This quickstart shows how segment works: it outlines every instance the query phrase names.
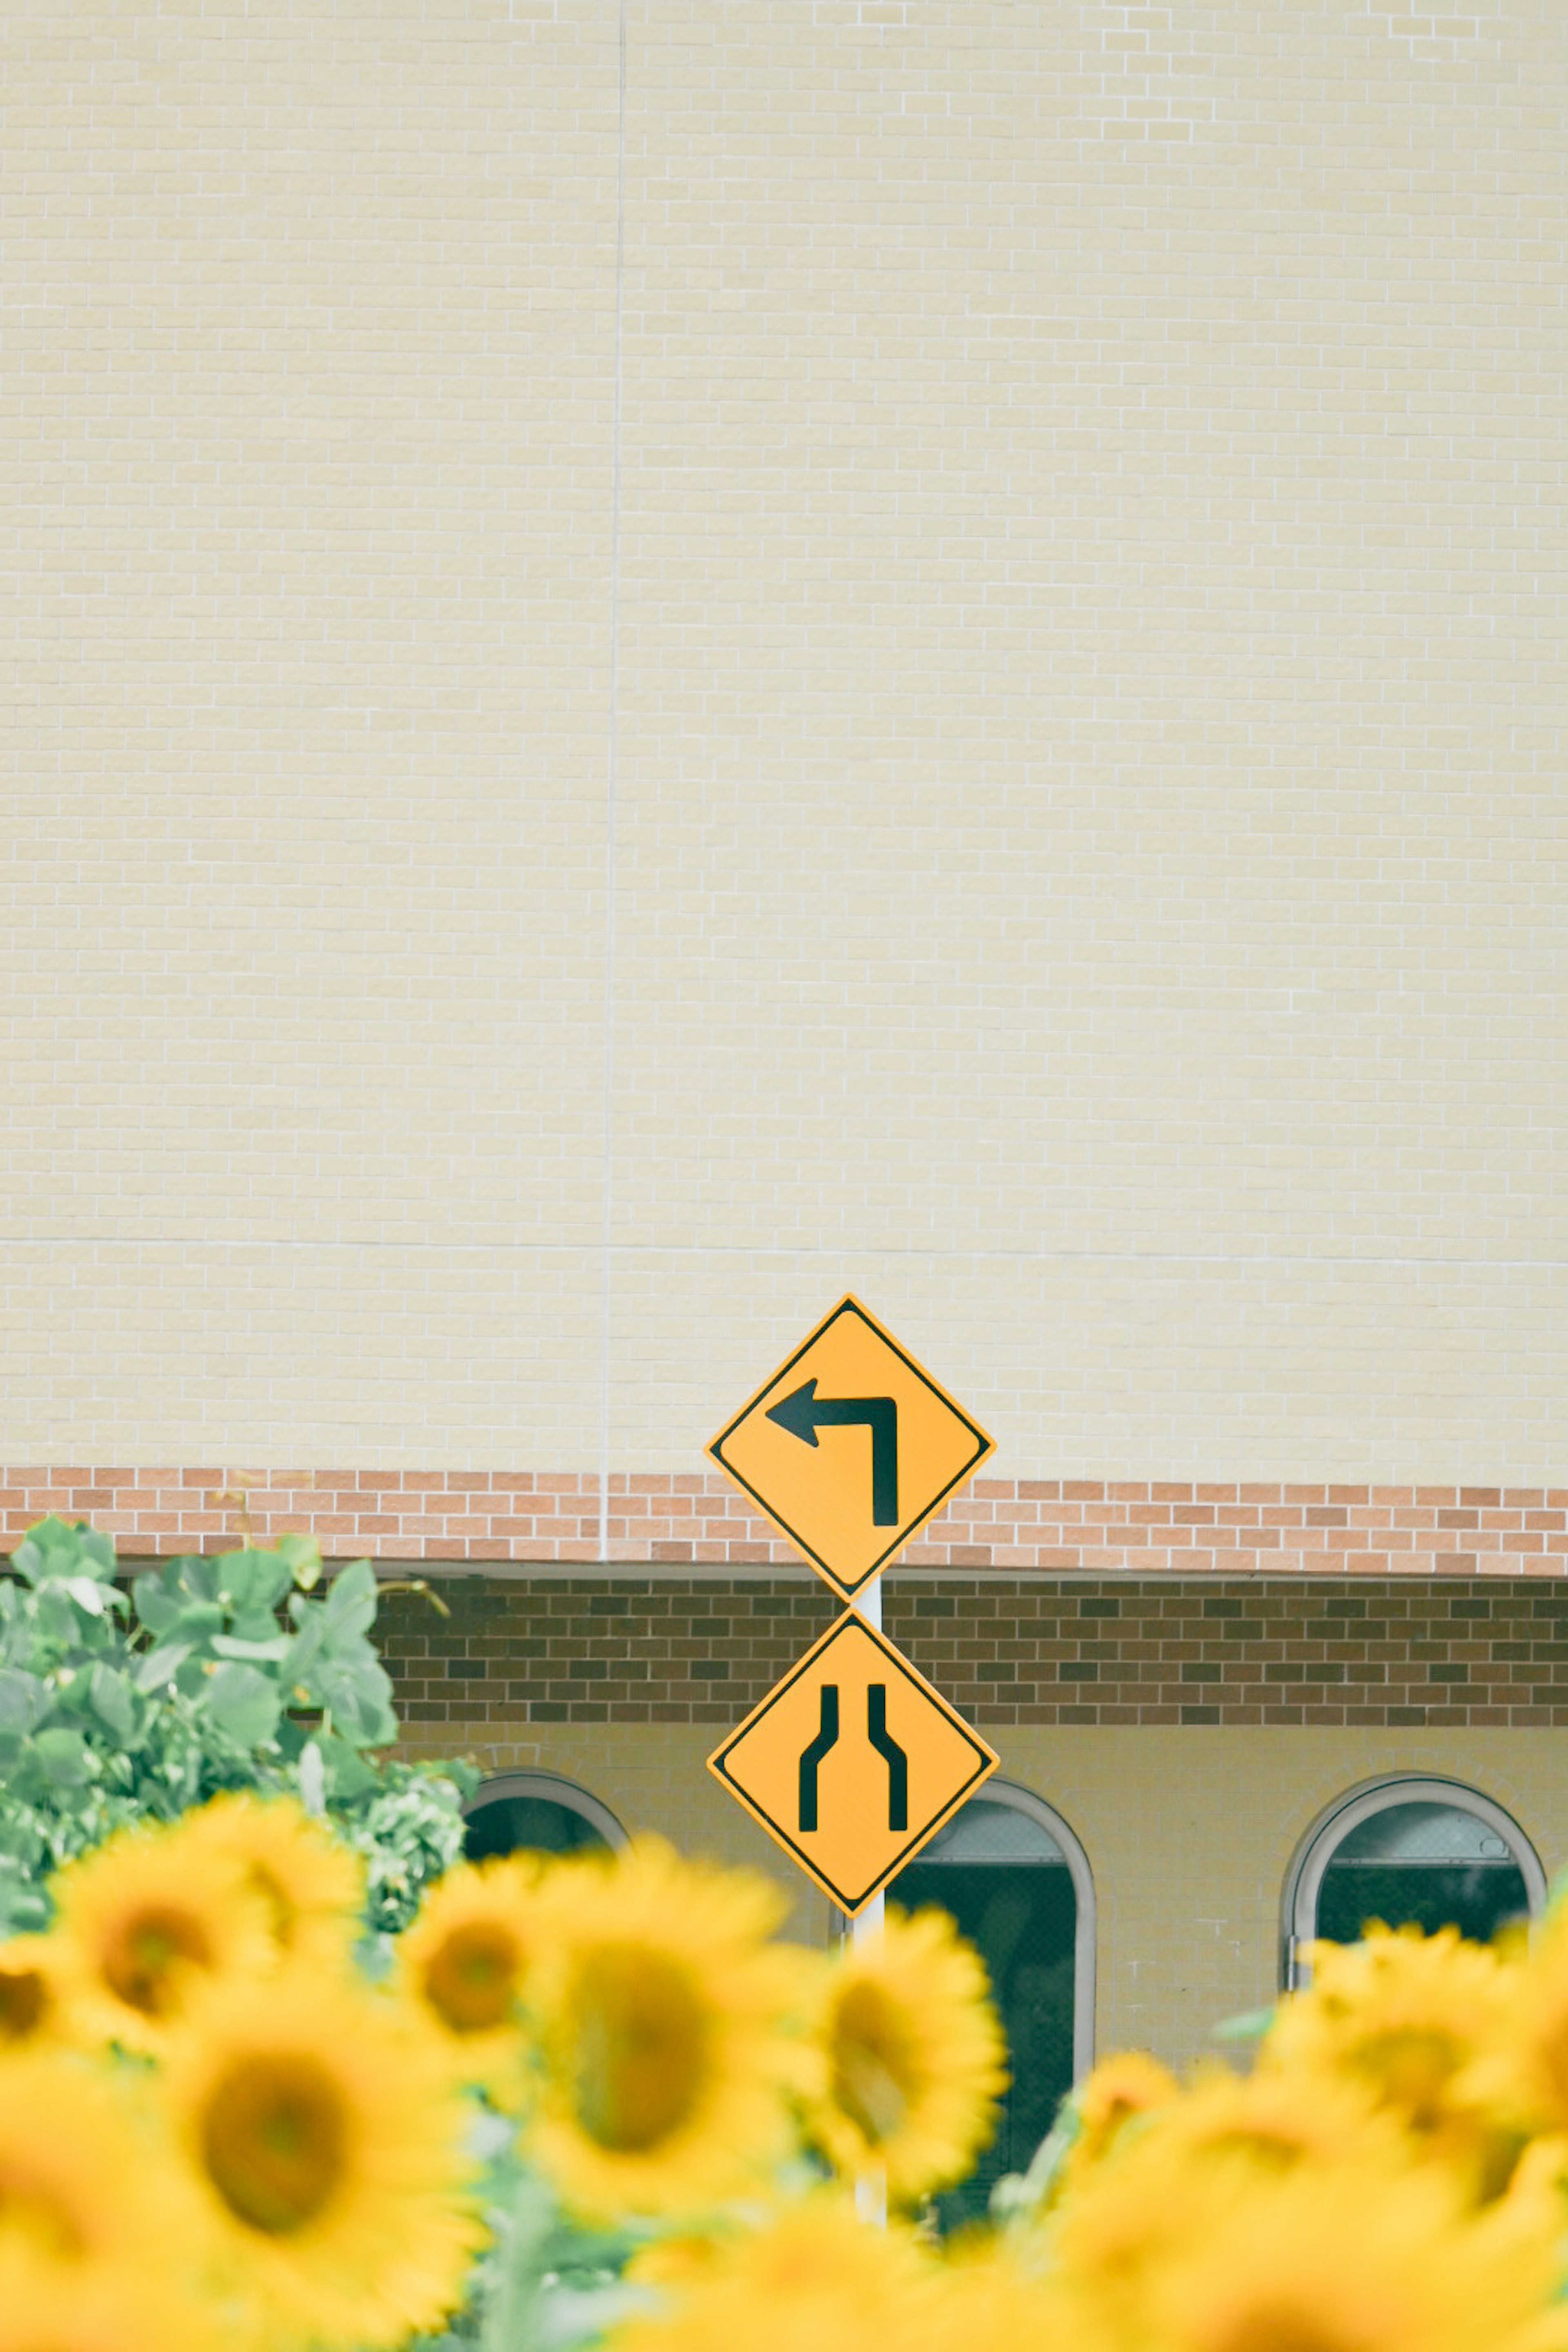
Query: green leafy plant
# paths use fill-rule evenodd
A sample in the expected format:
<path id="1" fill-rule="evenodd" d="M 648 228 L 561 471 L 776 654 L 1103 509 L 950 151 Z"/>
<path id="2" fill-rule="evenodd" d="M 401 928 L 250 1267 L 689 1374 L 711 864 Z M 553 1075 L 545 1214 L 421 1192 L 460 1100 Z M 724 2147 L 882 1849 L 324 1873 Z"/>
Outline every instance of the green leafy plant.
<path id="1" fill-rule="evenodd" d="M 462 1848 L 461 1803 L 476 1783 L 471 1767 L 410 1767 L 379 1754 L 397 1737 L 390 1682 L 370 1640 L 379 1595 L 371 1562 L 355 1560 L 316 1594 L 322 1565 L 314 1539 L 286 1535 L 273 1547 L 172 1559 L 136 1577 L 129 1591 L 118 1581 L 112 1538 L 51 1517 L 30 1529 L 0 1580 L 0 1935 L 44 1924 L 50 1913 L 47 1879 L 58 1864 L 136 1819 L 170 1820 L 223 1790 L 289 1790 L 362 1853 L 369 1869 L 368 1928 L 393 1933 L 412 1918 L 424 1886 L 446 1869 Z"/>

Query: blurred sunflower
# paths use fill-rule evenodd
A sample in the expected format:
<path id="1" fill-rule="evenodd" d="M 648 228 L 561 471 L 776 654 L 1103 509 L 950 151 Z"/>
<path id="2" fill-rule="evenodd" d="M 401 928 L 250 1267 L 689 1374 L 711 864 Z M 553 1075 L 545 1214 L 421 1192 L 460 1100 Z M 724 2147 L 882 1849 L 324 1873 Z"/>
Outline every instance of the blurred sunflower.
<path id="1" fill-rule="evenodd" d="M 88 2063 L 63 2054 L 40 2053 L 0 2058 L 0 2352 L 113 2346 L 121 2352 L 206 2352 L 212 2338 L 192 2294 L 193 2214 L 173 2159 L 132 2105 L 126 2084 L 101 2078 Z"/>
<path id="2" fill-rule="evenodd" d="M 933 1908 L 910 1916 L 890 1910 L 881 1937 L 844 1946 L 830 1968 L 818 2007 L 815 2033 L 826 2060 L 824 2094 L 810 2110 L 810 2131 L 838 2170 L 853 2178 L 882 2173 L 891 2200 L 910 2201 L 962 2177 L 992 2134 L 997 2096 L 1005 2086 L 1005 2044 L 981 1960 L 960 1938 L 948 1915 Z"/>
<path id="3" fill-rule="evenodd" d="M 1068 2105 L 1078 2129 L 1059 2177 L 1058 2192 L 1103 2160 L 1127 2124 L 1179 2098 L 1181 2089 L 1173 2074 L 1147 2053 L 1131 2051 L 1114 2053 L 1096 2066 L 1083 2083 L 1069 2095 Z"/>
<path id="4" fill-rule="evenodd" d="M 531 1857 L 510 1856 L 451 1868 L 426 1895 L 417 1917 L 398 1941 L 401 1981 L 445 2040 L 464 2080 L 484 2084 L 503 2101 L 515 2095 L 521 2084 L 521 2050 L 518 2032 L 519 2007 L 542 1933 L 541 1867 Z"/>
<path id="5" fill-rule="evenodd" d="M 188 1842 L 194 1856 L 216 1855 L 237 1866 L 263 1904 L 274 1940 L 283 1957 L 331 1963 L 346 1958 L 360 1930 L 366 1877 L 361 1858 L 289 1797 L 264 1798 L 244 1790 L 222 1795 L 184 1817 L 172 1835 Z"/>
<path id="6" fill-rule="evenodd" d="M 1503 2105 L 1528 2130 L 1555 2136 L 1568 2135 L 1568 1917 L 1560 1907 L 1553 1911 L 1524 1962 L 1510 1971 L 1511 1994 L 1505 2026 L 1495 2048 L 1479 2053 L 1463 2085 L 1477 2098 Z"/>
<path id="7" fill-rule="evenodd" d="M 763 2227 L 734 2233 L 673 2290 L 655 2262 L 647 2269 L 665 2289 L 665 2308 L 626 2323 L 609 2336 L 606 2352 L 927 2352 L 949 2341 L 942 2330 L 945 2315 L 936 2267 L 910 2235 L 896 2224 L 887 2230 L 867 2227 L 840 2191 L 820 2190 L 777 2210 Z M 643 2268 L 635 2263 L 628 2276 L 646 2284 Z"/>
<path id="8" fill-rule="evenodd" d="M 1552 2304 L 1558 2267 L 1554 2228 L 1542 2225 L 1531 2235 L 1491 2216 L 1466 2215 L 1452 2183 L 1432 2167 L 1397 2178 L 1366 2176 L 1348 2165 L 1255 2184 L 1250 2194 L 1171 2250 L 1148 2281 L 1143 2333 L 1170 2352 L 1558 2352 L 1568 2344 L 1568 2308 Z"/>
<path id="9" fill-rule="evenodd" d="M 94 1851 L 65 1865 L 50 1883 L 58 1911 L 56 1926 L 76 1987 L 76 2009 L 86 2034 L 142 2051 L 160 2049 L 181 2011 L 204 1982 L 260 1974 L 273 1965 L 275 1951 L 264 1906 L 237 1864 L 216 1853 L 198 1867 L 188 1842 L 179 1833 L 135 1826 L 120 1832 Z"/>
<path id="10" fill-rule="evenodd" d="M 437 2322 L 461 2296 L 467 2261 L 483 2235 L 469 2201 L 465 2109 L 432 2034 L 403 2006 L 326 1972 L 297 1969 L 215 1989 L 174 2045 L 164 2080 L 168 2106 L 228 2281 L 264 2343 L 381 2347 Z"/>
<path id="11" fill-rule="evenodd" d="M 1024 2347 L 1077 2344 L 1069 2330 L 1072 2315 L 1052 2281 L 1036 2274 L 1018 2259 L 1016 2245 L 984 2231 L 961 2237 L 945 2250 L 938 2275 L 939 2295 L 923 2329 L 922 2341 L 931 2352 L 1024 2352 Z"/>
<path id="12" fill-rule="evenodd" d="M 1333 2078 L 1241 2079 L 1216 2072 L 1193 2090 L 1148 2112 L 1137 2130 L 1126 2130 L 1098 2164 L 1068 2181 L 1043 2235 L 1051 2260 L 1088 2307 L 1136 2334 L 1144 2324 L 1149 2283 L 1185 2247 L 1204 2240 L 1263 2186 L 1352 2167 L 1369 2199 L 1413 2168 L 1416 2148 L 1393 2118 L 1376 2109 L 1368 2095 Z"/>
<path id="13" fill-rule="evenodd" d="M 69 2037 L 70 1988 L 66 1946 L 62 1938 L 46 1935 L 17 1936 L 0 1945 L 0 2056 L 46 2046 Z"/>
<path id="14" fill-rule="evenodd" d="M 1332 2074 L 1354 2083 L 1421 2137 L 1434 2154 L 1453 2163 L 1478 2199 L 1490 2198 L 1506 2184 L 1525 2137 L 1486 2094 L 1476 2066 L 1506 2047 L 1521 1979 L 1518 1967 L 1493 1948 L 1465 1942 L 1451 1927 L 1427 1937 L 1415 1929 L 1373 1927 L 1359 1946 L 1314 1946 L 1312 1986 L 1281 2003 L 1258 2053 L 1259 2071 L 1289 2074 Z"/>
<path id="15" fill-rule="evenodd" d="M 756 1874 L 686 1863 L 660 1841 L 645 1839 L 612 1861 L 576 1860 L 556 1867 L 547 1882 L 549 1920 L 529 1999 L 538 2022 L 544 2071 L 527 2145 L 573 2206 L 589 2214 L 651 2214 L 701 2210 L 754 2186 L 759 2171 L 785 2151 L 791 2135 L 785 2094 L 807 2091 L 815 2076 L 810 2054 L 792 2028 L 807 1984 L 808 1956 L 765 1941 L 785 1906 L 776 1890 Z"/>

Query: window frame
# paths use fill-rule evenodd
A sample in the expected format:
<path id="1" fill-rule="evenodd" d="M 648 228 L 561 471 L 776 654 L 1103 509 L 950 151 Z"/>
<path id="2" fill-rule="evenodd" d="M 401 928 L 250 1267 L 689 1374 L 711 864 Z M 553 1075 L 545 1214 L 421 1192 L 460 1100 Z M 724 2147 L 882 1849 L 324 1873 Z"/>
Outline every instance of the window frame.
<path id="1" fill-rule="evenodd" d="M 1310 1968 L 1300 1954 L 1315 1938 L 1317 1908 L 1324 1873 L 1346 1835 L 1378 1813 L 1410 1802 L 1434 1802 L 1470 1814 L 1506 1843 L 1523 1878 L 1531 1918 L 1539 1917 L 1547 1898 L 1547 1877 L 1534 1847 L 1516 1820 L 1500 1804 L 1469 1784 L 1446 1776 L 1420 1773 L 1393 1773 L 1356 1785 L 1321 1812 L 1299 1843 L 1283 1884 L 1279 1988 L 1284 1992 L 1304 1990 L 1310 1981 Z"/>
<path id="2" fill-rule="evenodd" d="M 1071 1880 L 1075 1901 L 1073 2058 L 1073 2084 L 1078 2084 L 1093 2068 L 1095 2049 L 1097 1916 L 1093 1873 L 1084 1846 L 1060 1814 L 1033 1791 L 1016 1783 L 991 1777 L 977 1790 L 972 1801 L 1002 1803 L 1033 1820 L 1060 1850 Z M 912 1865 L 921 1863 L 922 1852 L 909 1857 Z M 1026 1861 L 1013 1866 L 1026 1869 L 1034 1866 Z"/>
<path id="3" fill-rule="evenodd" d="M 462 1810 L 465 1823 L 490 1803 L 514 1798 L 531 1798 L 559 1805 L 586 1821 L 615 1853 L 624 1849 L 631 1843 L 627 1832 L 607 1805 L 566 1777 L 540 1768 L 517 1768 L 488 1775 Z"/>

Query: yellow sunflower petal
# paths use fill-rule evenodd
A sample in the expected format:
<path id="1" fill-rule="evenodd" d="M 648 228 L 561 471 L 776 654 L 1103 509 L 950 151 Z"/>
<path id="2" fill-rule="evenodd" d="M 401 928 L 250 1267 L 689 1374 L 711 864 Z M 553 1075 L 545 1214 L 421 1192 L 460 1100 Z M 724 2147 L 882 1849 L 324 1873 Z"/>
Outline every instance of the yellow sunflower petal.
<path id="1" fill-rule="evenodd" d="M 1348 2165 L 1258 2187 L 1199 2235 L 1186 2238 L 1151 2278 L 1146 2306 L 1150 2336 L 1171 2352 L 1541 2352 L 1568 2345 L 1568 2314 L 1552 2306 L 1557 2267 L 1553 2232 L 1543 2228 L 1531 2244 L 1521 2231 L 1463 2213 L 1448 2181 L 1434 2168 L 1375 2184 Z"/>
<path id="2" fill-rule="evenodd" d="M 361 1857 L 291 1799 L 242 1791 L 221 1795 L 183 1819 L 174 1834 L 188 1839 L 195 1854 L 218 1856 L 237 1867 L 263 1905 L 275 1943 L 285 1958 L 332 1964 L 346 1958 L 360 1930 L 366 1877 Z"/>
<path id="3" fill-rule="evenodd" d="M 841 2193 L 823 2191 L 780 2209 L 766 2227 L 736 2233 L 677 2285 L 667 2285 L 661 2310 L 626 2324 L 608 2339 L 614 2352 L 931 2352 L 948 2341 L 936 2268 L 905 2231 L 868 2227 Z"/>
<path id="4" fill-rule="evenodd" d="M 188 2002 L 205 1982 L 263 1973 L 274 1964 L 275 1949 L 263 1905 L 235 1863 L 216 1853 L 199 1864 L 180 1832 L 137 1826 L 121 1832 L 91 1853 L 64 1866 L 50 1883 L 57 1907 L 56 1935 L 63 1938 L 76 1987 L 76 2013 L 85 2034 L 145 2052 L 160 2049 Z"/>
<path id="5" fill-rule="evenodd" d="M 765 1942 L 784 1906 L 773 1888 L 757 1876 L 684 1862 L 658 1840 L 643 1841 L 616 1859 L 574 1861 L 552 1870 L 547 1882 L 550 1919 L 531 1995 L 541 2038 L 544 2074 L 527 2145 L 574 2206 L 594 2214 L 694 2212 L 743 2191 L 785 2147 L 792 2133 L 785 2093 L 799 2093 L 812 2079 L 810 2054 L 791 2029 L 811 1965 L 808 1956 Z"/>
<path id="6" fill-rule="evenodd" d="M 520 2006 L 544 1931 L 549 1909 L 541 1897 L 542 1865 L 531 1856 L 508 1856 L 452 1869 L 427 1893 L 416 1919 L 398 1940 L 399 1980 L 444 2040 L 462 2079 L 484 2085 L 509 2105 L 521 2087 Z"/>
<path id="7" fill-rule="evenodd" d="M 227 2287 L 247 2309 L 261 2342 L 379 2347 L 436 2324 L 460 2297 L 468 2259 L 483 2235 L 472 2206 L 465 2137 L 468 2117 L 432 2036 L 403 2006 L 328 1973 L 293 1969 L 262 1980 L 219 1986 L 193 2013 L 171 2056 L 165 2084 L 170 2114 L 199 2195 Z"/>
<path id="8" fill-rule="evenodd" d="M 1433 2153 L 1454 2165 L 1479 2198 L 1497 2195 L 1515 2164 L 1524 2139 L 1502 2104 L 1493 2104 L 1486 2093 L 1484 2062 L 1506 2046 L 1521 1983 L 1521 1969 L 1494 1948 L 1465 1942 L 1452 1927 L 1427 1937 L 1416 1930 L 1373 1927 L 1357 1947 L 1315 1946 L 1310 1990 L 1282 2002 L 1258 2055 L 1261 2071 L 1292 2075 L 1331 2073 L 1361 2087 L 1427 2142 Z"/>
<path id="9" fill-rule="evenodd" d="M 208 2352 L 211 2333 L 195 2298 L 199 2232 L 174 2158 L 134 2105 L 129 2082 L 101 2075 L 89 2063 L 58 2052 L 0 2057 L 0 2352 L 31 2352 L 31 2347 L 116 2347 L 120 2352 Z"/>
<path id="10" fill-rule="evenodd" d="M 980 1958 L 959 1937 L 948 1915 L 934 1908 L 908 1917 L 889 1911 L 881 1937 L 845 1946 L 832 1967 L 821 2000 L 816 2035 L 826 2059 L 826 2093 L 811 2111 L 813 2134 L 839 2171 L 857 2177 L 880 2172 L 895 2202 L 912 2200 L 962 2178 L 994 2127 L 995 2100 L 1005 2086 L 1005 2045 Z"/>

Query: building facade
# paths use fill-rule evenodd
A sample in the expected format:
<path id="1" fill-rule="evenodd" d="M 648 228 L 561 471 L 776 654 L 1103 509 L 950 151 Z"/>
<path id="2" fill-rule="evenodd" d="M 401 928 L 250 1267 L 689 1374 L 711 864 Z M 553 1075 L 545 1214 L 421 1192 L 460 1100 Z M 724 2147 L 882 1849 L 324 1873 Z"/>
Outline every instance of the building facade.
<path id="1" fill-rule="evenodd" d="M 989 1951 L 1052 2083 L 1098 2042 L 1193 2055 L 1216 2019 L 1270 2000 L 1323 1910 L 1417 1881 L 1468 1920 L 1530 1906 L 1568 1856 L 1568 1275 L 1563 1223 L 1562 334 L 1568 58 L 1554 0 L 1165 7 L 1122 0 L 378 0 L 291 14 L 238 0 L 61 15 L 22 0 L 4 26 L 10 689 L 0 1509 L 12 1535 L 50 1507 L 111 1528 L 127 1560 L 230 1541 L 237 1511 L 438 1581 L 451 1617 L 398 1595 L 385 1615 L 411 1752 L 474 1751 L 506 1804 L 562 1808 L 595 1837 L 644 1828 L 790 1874 L 704 1769 L 705 1755 L 827 1618 L 825 1591 L 703 1460 L 704 1442 L 840 1294 L 853 1287 L 997 1437 L 995 1458 L 889 1574 L 889 1629 L 1001 1752 L 1000 1797 L 909 1891 L 987 1905 Z M 835 1924 L 800 1881 L 805 1931 Z"/>

